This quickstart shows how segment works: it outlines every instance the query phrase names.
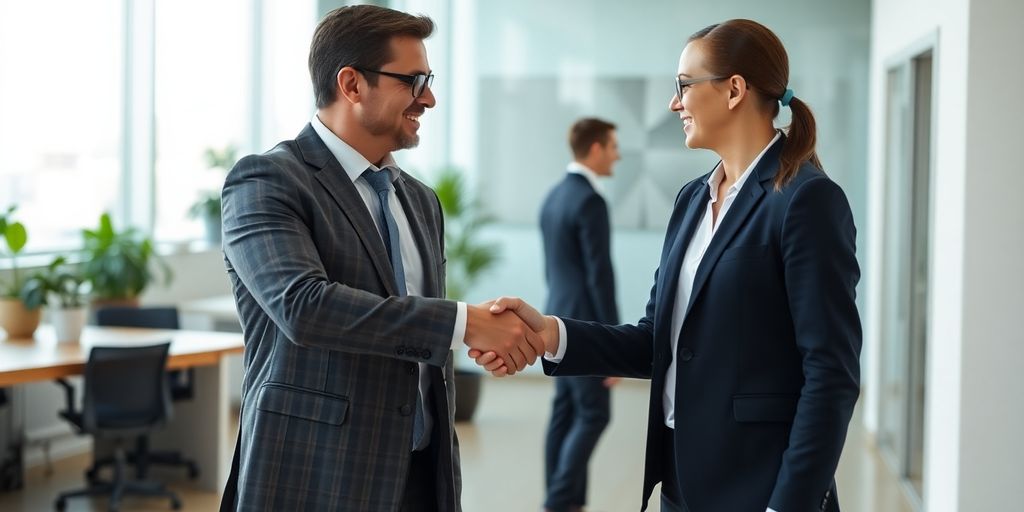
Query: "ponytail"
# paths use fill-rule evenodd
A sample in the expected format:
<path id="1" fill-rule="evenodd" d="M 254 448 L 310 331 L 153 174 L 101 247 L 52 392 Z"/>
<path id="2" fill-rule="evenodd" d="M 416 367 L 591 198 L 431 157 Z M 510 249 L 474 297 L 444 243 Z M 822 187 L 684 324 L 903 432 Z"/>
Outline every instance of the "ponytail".
<path id="1" fill-rule="evenodd" d="M 796 175 L 802 162 L 808 161 L 820 170 L 824 169 L 815 151 L 816 139 L 816 123 L 812 112 L 807 104 L 797 98 L 793 97 L 788 101 L 792 116 L 791 123 L 786 131 L 787 135 L 780 158 L 780 166 L 774 181 L 774 186 L 777 191 L 790 182 Z"/>
<path id="2" fill-rule="evenodd" d="M 745 19 L 734 19 L 706 27 L 689 37 L 688 43 L 699 41 L 704 54 L 704 65 L 711 75 L 726 77 L 740 74 L 759 95 L 764 112 L 774 119 L 782 107 L 790 106 L 792 118 L 780 157 L 780 166 L 774 181 L 774 188 L 778 191 L 795 177 L 803 163 L 808 161 L 819 169 L 823 168 L 815 151 L 816 139 L 816 125 L 814 117 L 808 105 L 794 96 L 793 90 L 789 88 L 789 59 L 782 42 L 771 30 L 757 22 Z"/>

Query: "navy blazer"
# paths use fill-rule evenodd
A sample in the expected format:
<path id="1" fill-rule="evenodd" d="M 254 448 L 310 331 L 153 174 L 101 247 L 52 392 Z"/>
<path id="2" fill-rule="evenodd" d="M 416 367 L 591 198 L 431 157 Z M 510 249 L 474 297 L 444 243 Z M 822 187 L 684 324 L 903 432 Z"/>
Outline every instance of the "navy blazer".
<path id="1" fill-rule="evenodd" d="M 615 280 L 610 255 L 610 230 L 608 210 L 604 199 L 595 191 L 586 177 L 580 174 L 569 173 L 549 193 L 542 206 L 540 224 L 543 238 L 548 289 L 548 301 L 546 310 L 548 314 L 615 324 L 619 321 L 615 298 Z"/>
<path id="2" fill-rule="evenodd" d="M 834 475 L 859 390 L 859 356 L 862 340 L 854 292 L 860 273 L 855 256 L 855 229 L 849 204 L 842 190 L 811 163 L 803 163 L 794 179 L 776 192 L 774 182 L 784 138 L 780 138 L 758 163 L 721 223 L 699 266 L 678 343 L 674 441 L 680 488 L 691 512 L 763 511 L 768 506 L 781 512 L 838 510 Z M 642 509 L 662 475 L 663 394 L 666 371 L 671 361 L 670 328 L 683 256 L 709 201 L 708 174 L 685 185 L 676 198 L 645 316 L 635 325 L 612 326 L 565 319 L 568 345 L 561 364 L 545 363 L 545 372 L 555 375 L 610 375 L 652 379 Z"/>

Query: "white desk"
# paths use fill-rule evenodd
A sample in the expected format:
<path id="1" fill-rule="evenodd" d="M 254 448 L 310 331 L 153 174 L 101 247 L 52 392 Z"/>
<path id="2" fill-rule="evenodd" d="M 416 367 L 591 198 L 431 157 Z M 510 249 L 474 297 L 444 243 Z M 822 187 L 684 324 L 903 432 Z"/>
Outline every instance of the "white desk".
<path id="1" fill-rule="evenodd" d="M 228 331 L 237 331 L 240 327 L 239 319 L 233 295 L 219 296 L 182 302 L 178 306 L 179 311 L 186 323 L 205 330 Z"/>

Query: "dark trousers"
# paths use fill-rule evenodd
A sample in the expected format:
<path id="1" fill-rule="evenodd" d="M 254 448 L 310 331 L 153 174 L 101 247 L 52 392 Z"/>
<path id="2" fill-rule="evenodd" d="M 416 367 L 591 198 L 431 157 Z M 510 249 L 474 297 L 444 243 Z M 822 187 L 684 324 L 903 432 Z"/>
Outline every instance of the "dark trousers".
<path id="1" fill-rule="evenodd" d="M 610 390 L 604 386 L 602 377 L 556 377 L 556 395 L 553 401 L 552 415 L 547 434 L 545 448 L 545 463 L 547 491 L 544 507 L 556 512 L 566 511 L 573 507 L 581 507 L 586 504 L 587 478 L 587 466 L 600 437 L 610 420 Z"/>
<path id="2" fill-rule="evenodd" d="M 429 446 L 423 450 L 412 452 L 408 476 L 406 483 L 402 504 L 401 512 L 438 512 L 436 491 L 437 479 L 437 466 L 435 462 L 436 451 L 435 442 L 431 442 Z"/>

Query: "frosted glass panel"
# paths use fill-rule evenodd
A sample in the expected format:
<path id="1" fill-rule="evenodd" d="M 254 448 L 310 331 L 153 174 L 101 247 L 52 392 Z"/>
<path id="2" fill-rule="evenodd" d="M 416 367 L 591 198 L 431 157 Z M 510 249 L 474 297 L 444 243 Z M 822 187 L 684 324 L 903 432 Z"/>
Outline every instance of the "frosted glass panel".
<path id="1" fill-rule="evenodd" d="M 677 59 L 688 36 L 704 26 L 736 17 L 753 18 L 774 29 L 788 49 L 791 63 L 791 88 L 815 110 L 819 129 L 819 152 L 828 173 L 844 187 L 851 200 L 858 225 L 865 227 L 867 76 L 870 4 L 866 1 L 821 4 L 810 0 L 765 3 L 751 0 L 712 5 L 701 2 L 658 0 L 640 4 L 605 0 L 554 2 L 528 0 L 512 3 L 452 1 L 453 19 L 473 21 L 452 25 L 452 40 L 473 42 L 451 46 L 454 80 L 470 93 L 452 99 L 452 134 L 450 158 L 469 173 L 484 199 L 505 223 L 533 224 L 545 192 L 559 179 L 570 156 L 565 136 L 572 122 L 582 116 L 600 116 L 617 124 L 623 157 L 607 187 L 615 227 L 660 230 L 666 225 L 675 195 L 684 183 L 709 171 L 717 159 L 711 152 L 686 150 L 678 118 L 668 111 Z M 788 124 L 787 109 L 777 123 Z"/>

